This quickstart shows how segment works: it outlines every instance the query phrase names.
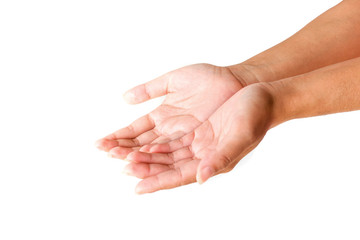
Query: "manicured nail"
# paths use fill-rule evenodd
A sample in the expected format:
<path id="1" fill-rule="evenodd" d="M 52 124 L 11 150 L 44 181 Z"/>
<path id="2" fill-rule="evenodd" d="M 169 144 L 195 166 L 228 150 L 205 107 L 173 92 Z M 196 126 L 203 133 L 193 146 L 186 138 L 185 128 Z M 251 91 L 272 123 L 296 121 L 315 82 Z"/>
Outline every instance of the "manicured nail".
<path id="1" fill-rule="evenodd" d="M 216 173 L 215 172 L 212 167 L 206 167 L 202 169 L 198 173 L 196 177 L 197 181 L 199 184 L 203 184 L 205 182 Z"/>

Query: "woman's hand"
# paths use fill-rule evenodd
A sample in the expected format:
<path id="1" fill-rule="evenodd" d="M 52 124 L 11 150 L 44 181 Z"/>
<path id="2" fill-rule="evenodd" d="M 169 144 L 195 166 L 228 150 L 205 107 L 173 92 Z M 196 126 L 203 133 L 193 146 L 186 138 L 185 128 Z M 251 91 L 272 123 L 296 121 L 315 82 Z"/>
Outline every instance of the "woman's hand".
<path id="1" fill-rule="evenodd" d="M 215 112 L 211 117 L 192 132 L 180 138 L 165 143 L 145 145 L 140 150 L 129 154 L 128 159 L 134 161 L 125 167 L 127 173 L 144 179 L 138 185 L 136 189 L 137 193 L 147 193 L 159 190 L 172 188 L 191 183 L 197 181 L 201 184 L 214 175 L 230 171 L 242 158 L 256 147 L 262 139 L 270 127 L 275 124 L 273 116 L 273 110 L 274 100 L 269 89 L 266 84 L 253 84 L 241 90 L 234 95 Z"/>
<path id="2" fill-rule="evenodd" d="M 128 91 L 124 96 L 127 102 L 134 104 L 140 103 L 159 96 L 166 95 L 164 102 L 158 108 L 146 115 L 136 120 L 132 124 L 109 135 L 96 142 L 99 149 L 106 151 L 113 157 L 124 159 L 131 152 L 138 149 L 145 144 L 155 143 L 174 138 L 178 138 L 192 131 L 201 124 L 208 119 L 211 114 L 236 92 L 242 88 L 244 83 L 243 79 L 239 79 L 239 75 L 235 76 L 229 68 L 223 67 L 219 67 L 207 64 L 198 64 L 185 67 L 168 73 L 156 79 L 136 87 Z"/>

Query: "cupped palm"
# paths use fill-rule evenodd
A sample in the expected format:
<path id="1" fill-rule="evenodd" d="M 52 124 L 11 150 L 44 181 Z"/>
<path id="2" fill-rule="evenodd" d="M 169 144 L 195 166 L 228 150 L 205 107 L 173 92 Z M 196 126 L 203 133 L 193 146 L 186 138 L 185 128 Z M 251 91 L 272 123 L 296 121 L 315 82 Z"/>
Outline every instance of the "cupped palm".
<path id="1" fill-rule="evenodd" d="M 254 84 L 242 89 L 234 95 L 226 102 L 207 120 L 192 132 L 184 136 L 165 143 L 151 144 L 143 146 L 140 151 L 133 152 L 128 157 L 132 162 L 126 166 L 126 171 L 130 174 L 144 179 L 137 185 L 137 192 L 142 193 L 153 192 L 158 190 L 172 188 L 197 181 L 201 183 L 207 180 L 208 178 L 217 174 L 230 171 L 242 158 L 257 146 L 264 136 L 269 128 L 274 125 L 273 112 L 273 98 L 270 90 L 262 84 Z"/>
<path id="2" fill-rule="evenodd" d="M 124 95 L 126 101 L 132 104 L 140 103 L 156 97 L 166 95 L 165 99 L 161 105 L 153 111 L 146 115 L 138 119 L 128 126 L 117 131 L 97 141 L 97 145 L 99 149 L 109 152 L 111 156 L 118 158 L 125 159 L 128 154 L 146 144 L 166 141 L 180 137 L 192 131 L 209 118 L 212 113 L 234 94 L 242 88 L 242 80 L 237 78 L 228 68 L 205 64 L 197 64 L 181 68 L 166 74 L 158 78 L 133 88 Z"/>

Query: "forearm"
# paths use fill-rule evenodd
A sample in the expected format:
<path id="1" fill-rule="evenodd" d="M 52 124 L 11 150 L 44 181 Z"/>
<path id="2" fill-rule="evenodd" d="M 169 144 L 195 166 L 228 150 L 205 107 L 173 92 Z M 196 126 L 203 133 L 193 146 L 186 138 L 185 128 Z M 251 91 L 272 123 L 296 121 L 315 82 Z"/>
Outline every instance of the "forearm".
<path id="1" fill-rule="evenodd" d="M 356 110 L 360 110 L 360 57 L 319 69 L 309 73 L 269 83 L 264 83 L 270 90 L 274 98 L 274 103 L 273 126 L 291 119 L 308 117 L 328 114 Z"/>
<path id="2" fill-rule="evenodd" d="M 238 78 L 242 78 L 246 85 L 257 82 L 268 82 L 290 77 L 309 72 L 316 69 L 360 56 L 360 1 L 356 0 L 348 0 L 342 2 L 321 15 L 291 37 L 283 42 L 259 54 L 240 64 L 228 67 Z"/>

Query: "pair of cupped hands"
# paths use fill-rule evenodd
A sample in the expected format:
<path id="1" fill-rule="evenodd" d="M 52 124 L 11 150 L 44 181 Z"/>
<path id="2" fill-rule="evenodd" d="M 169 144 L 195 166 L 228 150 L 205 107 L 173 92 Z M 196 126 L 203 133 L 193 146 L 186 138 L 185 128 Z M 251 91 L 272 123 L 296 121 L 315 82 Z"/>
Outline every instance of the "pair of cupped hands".
<path id="1" fill-rule="evenodd" d="M 131 104 L 137 104 L 161 96 L 166 95 L 162 104 L 153 111 L 141 117 L 128 126 L 117 131 L 97 141 L 97 147 L 109 153 L 111 157 L 127 160 L 129 164 L 125 166 L 124 171 L 128 174 L 142 179 L 138 184 L 135 190 L 138 194 L 154 192 L 163 189 L 168 189 L 195 182 L 203 183 L 211 177 L 232 170 L 240 160 L 257 146 L 272 125 L 273 105 L 273 97 L 269 88 L 266 84 L 256 83 L 244 86 L 243 81 L 228 67 L 222 67 L 206 64 L 197 64 L 178 69 L 153 80 L 133 88 L 124 94 L 125 100 Z"/>

